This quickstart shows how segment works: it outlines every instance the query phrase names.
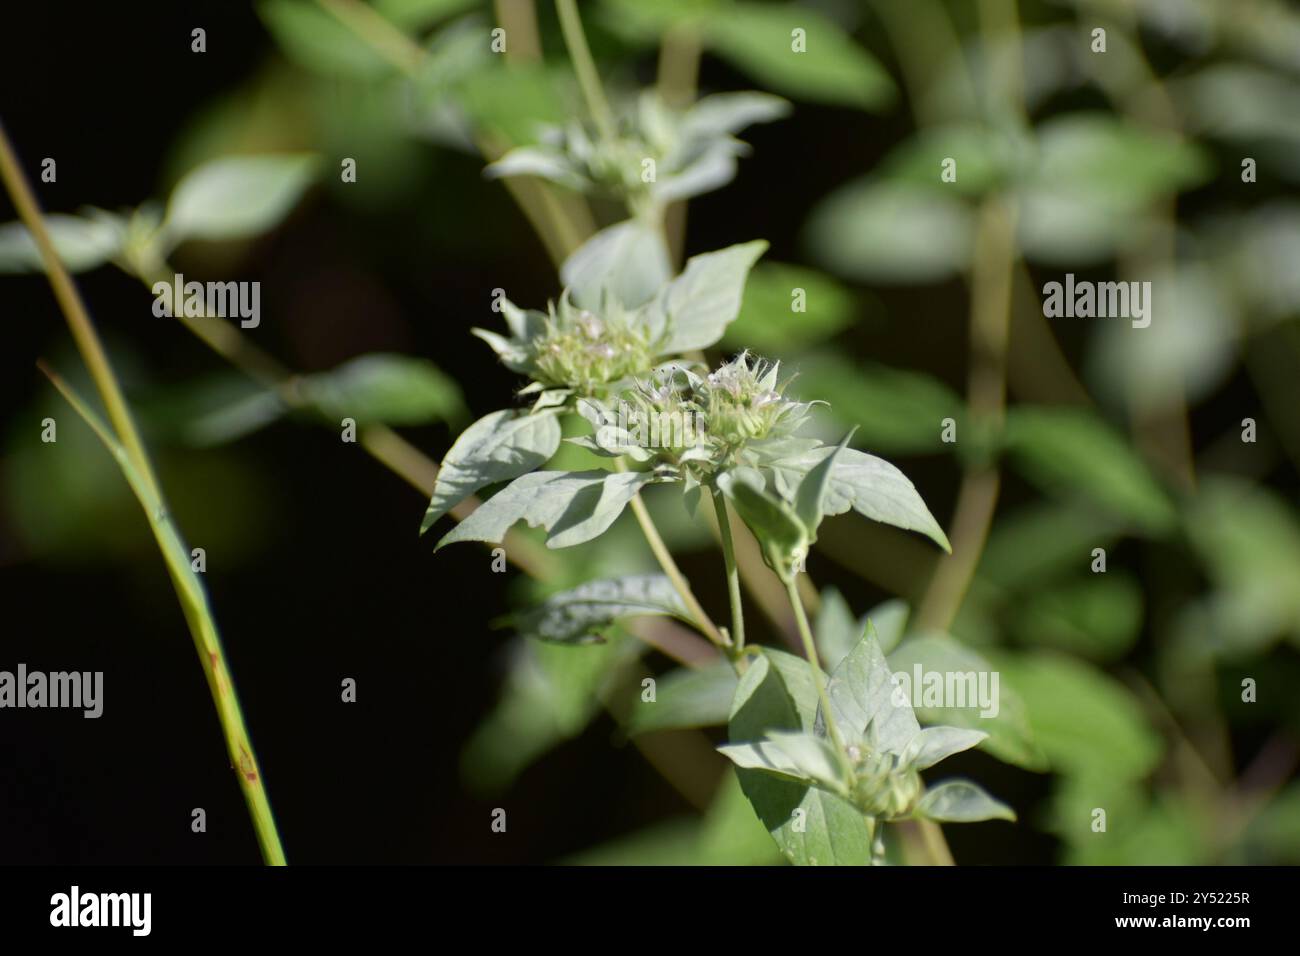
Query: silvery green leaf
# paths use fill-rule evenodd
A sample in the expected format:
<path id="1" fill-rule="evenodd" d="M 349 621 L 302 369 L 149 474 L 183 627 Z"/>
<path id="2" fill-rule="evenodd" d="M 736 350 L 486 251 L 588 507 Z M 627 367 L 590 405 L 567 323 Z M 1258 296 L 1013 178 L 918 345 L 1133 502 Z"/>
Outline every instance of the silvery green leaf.
<path id="1" fill-rule="evenodd" d="M 660 573 L 591 581 L 549 597 L 539 606 L 517 617 L 516 626 L 521 634 L 545 641 L 559 643 L 586 643 L 603 641 L 602 632 L 620 618 L 647 615 L 670 616 L 689 622 L 689 615 L 668 578 Z"/>
<path id="2" fill-rule="evenodd" d="M 721 661 L 699 669 L 683 668 L 671 672 L 658 680 L 654 701 L 639 700 L 632 708 L 628 727 L 629 733 L 636 734 L 659 730 L 726 725 L 738 682 L 737 676 L 730 662 Z"/>
<path id="3" fill-rule="evenodd" d="M 924 770 L 955 754 L 969 749 L 977 745 L 989 735 L 981 731 L 942 726 L 922 728 L 906 747 L 902 757 L 902 763 L 918 770 Z"/>
<path id="4" fill-rule="evenodd" d="M 512 336 L 521 340 L 530 340 L 543 332 L 547 316 L 539 311 L 522 309 L 515 305 L 507 299 L 502 298 L 500 305 L 500 311 Z"/>
<path id="5" fill-rule="evenodd" d="M 759 92 L 746 91 L 714 94 L 700 98 L 689 110 L 683 122 L 683 136 L 734 135 L 752 124 L 769 122 L 787 116 L 791 111 L 791 104 L 781 97 Z"/>
<path id="6" fill-rule="evenodd" d="M 658 180 L 653 189 L 654 198 L 662 204 L 691 198 L 715 190 L 728 183 L 735 177 L 738 165 L 736 158 L 738 151 L 733 144 L 723 141 L 710 144 L 701 152 L 693 156 L 683 165 Z"/>
<path id="7" fill-rule="evenodd" d="M 976 822 L 995 819 L 1000 819 L 1015 822 L 1016 814 L 1010 807 L 996 800 L 975 784 L 966 781 L 958 780 L 943 783 L 927 790 L 920 800 L 915 811 L 915 815 L 942 822 Z"/>
<path id="8" fill-rule="evenodd" d="M 533 414 L 547 409 L 558 408 L 564 405 L 572 393 L 572 389 L 562 388 L 547 389 L 539 388 L 537 392 L 538 396 L 532 406 Z M 531 394 L 528 389 L 520 390 L 520 396 L 526 393 Z"/>
<path id="9" fill-rule="evenodd" d="M 651 224 L 639 218 L 630 219 L 602 229 L 590 238 L 565 261 L 561 268 L 561 277 L 576 304 L 587 309 L 599 309 L 603 293 L 607 292 L 627 308 L 637 308 L 649 301 L 671 278 L 671 270 L 663 240 Z"/>
<path id="10" fill-rule="evenodd" d="M 118 218 L 106 213 L 90 218 L 54 213 L 45 216 L 46 229 L 60 259 L 70 272 L 86 271 L 104 263 L 121 251 L 125 226 Z M 11 222 L 0 226 L 0 273 L 15 273 L 43 271 L 44 266 L 38 249 L 25 225 L 20 222 Z"/>
<path id="11" fill-rule="evenodd" d="M 259 234 L 279 223 L 297 202 L 317 173 L 318 157 L 308 154 L 268 154 L 224 157 L 201 165 L 184 176 L 172 192 L 163 225 L 164 232 L 172 243 L 190 239 L 219 240 L 237 239 Z"/>
<path id="12" fill-rule="evenodd" d="M 682 274 L 670 282 L 646 308 L 643 316 L 652 332 L 660 336 L 659 351 L 664 354 L 707 348 L 718 341 L 726 327 L 738 315 L 746 278 L 751 267 L 768 245 L 766 241 L 758 240 L 690 258 Z"/>
<path id="13" fill-rule="evenodd" d="M 758 770 L 738 769 L 737 775 L 742 788 L 758 816 L 788 860 L 799 865 L 865 865 L 870 862 L 873 837 L 861 813 L 846 800 L 824 790 Z M 731 740 L 755 740 L 774 730 L 812 731 L 816 708 L 816 695 L 807 661 L 779 651 L 765 648 L 763 656 L 756 658 L 741 678 L 732 707 L 728 733 Z"/>
<path id="14" fill-rule="evenodd" d="M 484 503 L 441 539 L 435 550 L 459 541 L 501 542 L 509 529 L 520 520 L 525 521 L 532 527 L 542 527 L 548 531 L 547 546 L 551 548 L 569 547 L 591 540 L 607 530 L 642 486 L 652 480 L 652 476 L 640 473 L 613 473 L 601 471 L 569 472 L 543 471 L 523 475 Z"/>
<path id="15" fill-rule="evenodd" d="M 478 328 L 472 328 L 471 333 L 486 342 L 498 356 L 504 365 L 513 371 L 524 372 L 528 370 L 529 357 L 527 351 L 514 341 L 494 332 Z"/>
<path id="16" fill-rule="evenodd" d="M 490 178 L 495 178 L 532 175 L 577 190 L 583 189 L 586 184 L 585 179 L 573 169 L 568 160 L 563 154 L 544 147 L 522 146 L 509 151 L 499 159 L 485 167 L 484 174 Z"/>
<path id="17" fill-rule="evenodd" d="M 852 436 L 851 431 L 836 447 L 817 464 L 807 472 L 795 491 L 793 504 L 796 513 L 802 522 L 811 543 L 816 541 L 817 531 L 821 523 L 827 501 L 831 494 L 830 487 L 834 468 L 841 459 Z"/>
<path id="18" fill-rule="evenodd" d="M 555 412 L 528 414 L 513 410 L 500 410 L 479 419 L 459 436 L 445 456 L 437 476 L 434 492 L 422 523 L 422 534 L 455 505 L 487 485 L 515 478 L 540 466 L 556 452 L 561 438 L 561 430 Z"/>
<path id="19" fill-rule="evenodd" d="M 869 624 L 867 633 L 831 674 L 826 688 L 834 718 L 846 745 L 862 745 L 901 755 L 920 729 L 910 703 L 894 682 L 893 675 Z M 819 712 L 818 727 L 825 721 Z"/>
<path id="20" fill-rule="evenodd" d="M 737 469 L 719 475 L 716 482 L 738 514 L 758 540 L 765 562 L 784 580 L 788 579 L 794 562 L 807 551 L 808 533 L 802 522 L 788 503 L 765 490 L 761 484 L 743 470 Z"/>
<path id="21" fill-rule="evenodd" d="M 588 397 L 578 399 L 577 408 L 580 415 L 593 426 L 593 435 L 566 439 L 571 442 L 606 457 L 627 456 L 638 462 L 648 461 L 652 456 L 651 452 L 620 424 L 618 415 L 604 403 Z"/>
<path id="22" fill-rule="evenodd" d="M 837 455 L 822 504 L 825 516 L 840 515 L 851 508 L 874 520 L 927 535 L 947 551 L 951 549 L 945 534 L 931 514 L 913 485 L 896 467 L 882 459 L 851 448 L 846 448 Z M 810 471 L 836 450 L 831 446 L 824 447 L 767 462 L 766 467 L 779 475 L 785 487 L 797 488 L 803 473 Z"/>
<path id="23" fill-rule="evenodd" d="M 1025 405 L 1008 411 L 1004 439 L 1015 463 L 1027 477 L 1045 491 L 1068 500 L 1078 496 L 1092 501 L 1150 534 L 1168 533 L 1177 521 L 1177 511 L 1170 496 L 1126 436 L 1094 412 L 1080 408 Z"/>
<path id="24" fill-rule="evenodd" d="M 820 787 L 842 796 L 848 793 L 839 769 L 837 758 L 828 742 L 823 738 L 803 732 L 774 731 L 768 733 L 766 740 L 751 743 L 722 745 L 717 749 L 741 768 L 773 773 L 812 786 Z"/>

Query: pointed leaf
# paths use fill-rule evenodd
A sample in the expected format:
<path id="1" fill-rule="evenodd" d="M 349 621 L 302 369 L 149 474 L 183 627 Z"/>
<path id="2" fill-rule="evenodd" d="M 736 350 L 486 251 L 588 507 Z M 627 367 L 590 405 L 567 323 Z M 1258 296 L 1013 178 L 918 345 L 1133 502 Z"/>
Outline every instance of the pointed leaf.
<path id="1" fill-rule="evenodd" d="M 531 414 L 510 410 L 500 410 L 481 418 L 462 433 L 447 453 L 437 476 L 434 492 L 421 526 L 421 535 L 459 502 L 487 485 L 513 479 L 542 465 L 554 454 L 561 440 L 561 429 L 554 410 Z"/>
<path id="2" fill-rule="evenodd" d="M 923 728 L 910 742 L 903 756 L 903 762 L 918 770 L 923 770 L 935 765 L 953 754 L 967 750 L 977 745 L 989 735 L 981 731 L 939 726 Z"/>
<path id="3" fill-rule="evenodd" d="M 435 550 L 459 541 L 501 542 L 509 529 L 520 520 L 525 521 L 532 527 L 542 527 L 548 531 L 547 546 L 551 548 L 569 547 L 591 540 L 607 530 L 642 486 L 652 480 L 652 475 L 637 473 L 611 473 L 602 471 L 570 472 L 541 471 L 523 475 L 485 502 L 441 539 Z"/>
<path id="4" fill-rule="evenodd" d="M 630 716 L 628 730 L 631 734 L 670 729 L 719 726 L 727 723 L 738 680 L 732 665 L 724 661 L 708 667 L 697 669 L 681 668 L 657 680 L 655 700 L 651 702 L 642 700 L 635 705 Z"/>
<path id="5" fill-rule="evenodd" d="M 172 243 L 188 239 L 227 240 L 257 235 L 278 224 L 294 206 L 316 175 L 318 158 L 309 154 L 268 154 L 224 157 L 199 166 L 181 179 L 171 195 L 163 228 Z"/>
<path id="6" fill-rule="evenodd" d="M 517 630 L 526 636 L 557 643 L 595 643 L 603 640 L 603 632 L 616 621 L 625 617 L 651 615 L 676 617 L 689 622 L 689 616 L 671 582 L 661 573 L 591 581 L 549 597 L 539 606 L 519 615 L 516 621 Z"/>
<path id="7" fill-rule="evenodd" d="M 768 246 L 766 241 L 758 240 L 690 258 L 682 274 L 672 281 L 646 309 L 645 320 L 653 332 L 664 335 L 658 345 L 661 355 L 710 347 L 720 339 L 726 327 L 739 313 L 746 278 L 751 267 Z"/>
<path id="8" fill-rule="evenodd" d="M 663 242 L 657 231 L 642 219 L 631 219 L 602 229 L 589 239 L 566 260 L 561 269 L 561 277 L 576 304 L 586 309 L 599 309 L 602 293 L 606 291 L 626 307 L 635 308 L 645 304 L 669 281 L 671 270 Z"/>
<path id="9" fill-rule="evenodd" d="M 998 819 L 1014 822 L 1017 814 L 1008 806 L 994 799 L 973 783 L 958 780 L 943 783 L 926 791 L 917 805 L 916 815 L 943 822 L 975 822 Z"/>
<path id="10" fill-rule="evenodd" d="M 858 644 L 832 673 L 827 685 L 827 692 L 835 721 L 846 745 L 863 745 L 902 755 L 920 729 L 910 703 L 898 687 L 869 624 L 867 631 Z M 819 712 L 818 722 L 819 728 L 824 720 Z"/>

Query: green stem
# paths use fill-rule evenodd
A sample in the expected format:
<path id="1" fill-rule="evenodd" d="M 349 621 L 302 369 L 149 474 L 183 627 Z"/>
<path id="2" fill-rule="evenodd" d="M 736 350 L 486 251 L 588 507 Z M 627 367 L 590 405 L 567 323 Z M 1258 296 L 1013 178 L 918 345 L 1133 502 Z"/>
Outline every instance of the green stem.
<path id="1" fill-rule="evenodd" d="M 714 489 L 712 496 L 720 531 L 720 539 L 725 563 L 732 624 L 733 655 L 739 656 L 744 650 L 745 642 L 743 612 L 739 572 L 735 557 L 733 541 L 727 506 L 721 493 Z"/>
<path id="2" fill-rule="evenodd" d="M 680 570 L 659 533 L 639 493 L 632 498 L 631 507 L 646 540 L 661 568 L 682 600 L 694 622 L 710 641 L 720 648 L 729 651 L 730 643 L 709 617 L 695 597 L 687 580 Z M 615 469 L 620 472 L 628 471 L 626 465 L 620 457 L 615 460 Z"/>
<path id="3" fill-rule="evenodd" d="M 95 429 L 111 448 L 120 448 L 120 459 L 134 480 L 133 486 L 162 545 L 171 544 L 173 553 L 184 550 L 168 518 L 154 471 L 114 372 L 79 293 L 50 240 L 42 212 L 19 165 L 7 134 L 0 124 L 0 175 L 41 255 L 48 278 L 110 418 L 113 435 L 106 426 Z M 225 664 L 224 652 L 204 591 L 192 580 L 168 565 L 216 706 L 229 754 L 243 793 L 265 862 L 269 865 L 284 865 L 285 860 L 258 764 L 244 723 L 237 696 Z M 91 423 L 96 420 L 76 401 L 73 406 Z M 71 393 L 58 378 L 51 376 L 57 387 L 72 400 Z"/>
<path id="4" fill-rule="evenodd" d="M 555 0 L 562 31 L 584 99 L 602 138 L 608 143 L 616 140 L 616 132 L 612 113 L 587 43 L 575 0 Z"/>
<path id="5" fill-rule="evenodd" d="M 823 673 L 811 630 L 793 575 L 784 581 L 789 599 L 796 618 L 796 622 L 817 691 L 827 731 L 836 752 L 843 761 L 847 753 L 833 715 Z"/>

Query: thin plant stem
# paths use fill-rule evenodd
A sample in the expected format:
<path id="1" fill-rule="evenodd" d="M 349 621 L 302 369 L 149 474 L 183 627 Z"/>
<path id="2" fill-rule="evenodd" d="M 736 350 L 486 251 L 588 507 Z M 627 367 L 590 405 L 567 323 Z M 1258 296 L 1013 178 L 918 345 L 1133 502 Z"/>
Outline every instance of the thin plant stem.
<path id="1" fill-rule="evenodd" d="M 114 429 L 151 492 L 158 494 L 157 481 L 132 416 L 94 326 L 71 278 L 59 259 L 48 234 L 40 207 L 24 176 L 4 126 L 0 122 L 0 174 L 21 218 L 31 233 L 41 254 L 47 276 L 59 305 L 65 316 L 77 347 L 87 366 Z"/>
<path id="2" fill-rule="evenodd" d="M 815 643 L 793 575 L 784 581 L 789 599 L 796 618 L 796 622 L 818 695 L 828 735 L 840 760 L 845 760 L 846 751 L 832 712 L 824 674 L 821 667 Z"/>
<path id="3" fill-rule="evenodd" d="M 681 572 L 659 533 L 639 493 L 631 499 L 631 507 L 646 540 L 659 565 L 682 600 L 692 619 L 709 640 L 720 648 L 729 649 L 730 643 L 713 622 L 696 599 L 685 576 Z M 615 467 L 620 472 L 627 472 L 627 466 L 621 459 L 615 459 Z"/>
<path id="4" fill-rule="evenodd" d="M 608 143 L 615 141 L 616 133 L 612 112 L 604 91 L 588 45 L 576 4 L 573 0 L 555 0 L 562 33 L 584 98 L 601 137 Z"/>
<path id="5" fill-rule="evenodd" d="M 731 528 L 726 502 L 722 494 L 714 489 L 712 496 L 718 522 L 726 572 L 728 592 L 731 611 L 732 637 L 733 645 L 732 654 L 738 656 L 743 652 L 745 644 L 743 609 L 739 573 L 735 558 Z"/>
<path id="6" fill-rule="evenodd" d="M 78 292 L 49 237 L 41 210 L 22 172 L 5 129 L 0 124 L 0 174 L 41 255 L 49 281 L 108 412 L 114 434 L 89 411 L 56 376 L 46 373 L 119 459 L 158 537 L 210 688 L 231 760 L 248 808 L 264 861 L 269 865 L 284 865 L 286 861 L 260 770 L 225 661 L 224 650 L 202 588 L 191 577 L 185 578 L 169 558 L 168 543 L 174 555 L 180 540 L 169 518 L 151 463 L 109 361 Z"/>

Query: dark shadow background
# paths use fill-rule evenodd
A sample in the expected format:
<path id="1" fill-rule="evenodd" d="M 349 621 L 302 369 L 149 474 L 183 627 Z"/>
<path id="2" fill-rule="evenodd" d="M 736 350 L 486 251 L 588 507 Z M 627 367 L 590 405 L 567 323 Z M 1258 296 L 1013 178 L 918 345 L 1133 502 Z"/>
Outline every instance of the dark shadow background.
<path id="1" fill-rule="evenodd" d="M 256 519 L 256 545 L 233 562 L 210 550 L 206 581 L 291 863 L 537 862 L 553 859 L 690 808 L 629 746 L 618 746 L 608 717 L 527 771 L 506 796 L 490 803 L 465 796 L 457 774 L 460 747 L 497 698 L 505 634 L 487 627 L 507 606 L 508 576 L 489 574 L 487 553 L 468 549 L 434 555 L 415 533 L 425 505 L 420 496 L 331 431 L 281 423 L 228 449 L 160 454 L 162 482 L 191 544 L 199 544 L 206 513 L 245 503 L 220 480 L 229 457 L 256 473 Z M 62 560 L 31 553 L 11 529 L 0 525 L 0 668 L 104 670 L 106 711 L 96 722 L 67 711 L 0 711 L 0 863 L 252 863 L 260 859 L 188 631 L 142 519 L 137 560 Z M 395 206 L 338 205 L 318 191 L 279 230 L 259 241 L 233 278 L 263 280 L 262 323 L 255 340 L 294 368 L 322 370 L 363 351 L 393 351 L 429 357 L 460 380 L 475 415 L 497 408 L 517 382 L 467 330 L 490 321 L 490 290 L 504 285 L 516 302 L 537 303 L 556 293 L 552 267 L 503 188 L 480 177 L 480 161 L 430 147 L 417 191 Z M 0 45 L 0 114 L 46 211 L 73 211 L 84 202 L 114 209 L 159 193 L 169 146 L 193 111 L 250 77 L 275 50 L 251 8 L 239 3 L 12 5 Z M 793 119 L 747 133 L 755 149 L 732 186 L 691 204 L 688 254 L 763 235 L 775 261 L 802 261 L 795 238 L 813 201 L 868 167 L 910 129 L 905 107 L 881 116 L 799 104 Z M 966 290 L 954 283 L 863 296 L 863 321 L 845 337 L 865 356 L 931 371 L 959 390 L 964 386 Z M 185 330 L 151 316 L 149 290 L 107 267 L 79 277 L 78 285 L 115 356 L 128 350 L 128 389 L 182 381 L 220 366 Z M 46 281 L 6 276 L 0 288 L 3 429 L 39 429 L 39 402 L 52 391 L 33 365 L 41 356 L 68 370 L 76 357 Z M 1050 863 L 1055 843 L 1026 825 L 949 828 L 959 860 Z M 1049 781 L 972 753 L 951 762 L 1018 807 L 1043 800 Z M 952 460 L 935 457 L 898 460 L 946 525 L 958 477 Z M 885 597 L 821 558 L 809 570 L 864 608 Z M 685 562 L 707 607 L 720 613 L 726 598 L 712 558 Z M 708 89 L 748 88 L 749 83 L 709 58 L 700 79 Z M 406 432 L 435 457 L 450 441 L 445 427 Z M 509 810 L 509 833 L 492 835 L 489 812 L 498 804 Z M 40 160 L 58 161 L 58 183 L 39 184 Z M 1194 424 L 1198 440 L 1226 427 L 1222 416 Z M 207 29 L 207 54 L 189 52 L 192 27 Z M 340 680 L 357 679 L 358 703 L 340 703 Z M 190 812 L 207 811 L 208 833 L 190 833 Z M 1009 478 L 1004 507 L 1029 496 Z M 1228 389 L 1249 401 L 1248 386 L 1238 379 Z M 0 221 L 15 218 L 4 198 Z"/>

